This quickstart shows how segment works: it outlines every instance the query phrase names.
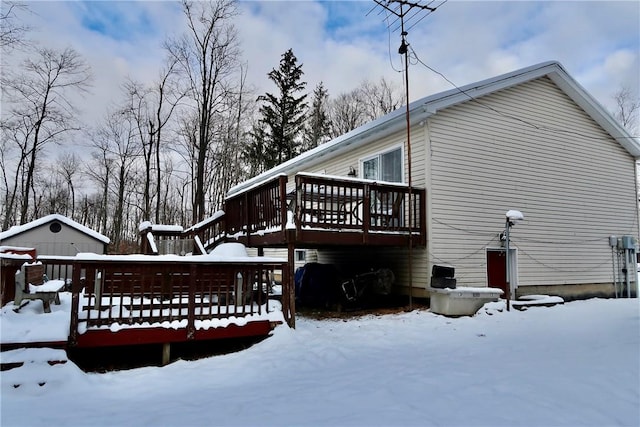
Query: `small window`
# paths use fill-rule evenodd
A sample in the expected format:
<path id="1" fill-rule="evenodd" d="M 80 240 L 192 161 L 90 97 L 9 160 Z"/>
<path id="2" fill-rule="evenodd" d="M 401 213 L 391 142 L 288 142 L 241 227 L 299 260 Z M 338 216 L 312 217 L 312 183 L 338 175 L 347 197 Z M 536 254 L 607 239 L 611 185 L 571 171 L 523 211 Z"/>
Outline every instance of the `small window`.
<path id="1" fill-rule="evenodd" d="M 305 262 L 306 260 L 306 250 L 295 250 L 295 261 L 298 262 Z"/>
<path id="2" fill-rule="evenodd" d="M 54 222 L 52 223 L 51 223 L 49 228 L 52 233 L 56 233 L 60 232 L 62 228 L 60 223 L 58 222 Z"/>

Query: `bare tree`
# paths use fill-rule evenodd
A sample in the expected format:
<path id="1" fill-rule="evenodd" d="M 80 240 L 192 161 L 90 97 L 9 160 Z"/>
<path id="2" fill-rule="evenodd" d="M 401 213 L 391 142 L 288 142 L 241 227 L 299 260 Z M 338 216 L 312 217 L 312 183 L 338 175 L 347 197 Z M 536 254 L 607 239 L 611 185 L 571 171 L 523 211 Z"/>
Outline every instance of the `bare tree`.
<path id="1" fill-rule="evenodd" d="M 364 113 L 366 121 L 371 121 L 376 119 L 393 111 L 403 104 L 404 98 L 394 85 L 388 82 L 383 77 L 376 83 L 366 80 L 357 88 L 360 101 L 364 108 Z"/>
<path id="2" fill-rule="evenodd" d="M 614 95 L 613 97 L 616 103 L 616 111 L 614 111 L 614 116 L 631 134 L 636 135 L 637 131 L 640 112 L 640 98 L 634 97 L 630 87 L 621 87 Z"/>
<path id="3" fill-rule="evenodd" d="M 206 205 L 205 196 L 207 175 L 212 172 L 207 170 L 208 158 L 213 154 L 211 149 L 215 142 L 214 116 L 226 107 L 225 99 L 233 90 L 238 69 L 240 53 L 237 38 L 237 31 L 231 21 L 237 14 L 236 3 L 231 0 L 192 2 L 184 0 L 183 7 L 189 30 L 187 34 L 181 38 L 167 42 L 165 46 L 171 57 L 176 60 L 189 86 L 189 95 L 195 105 L 197 113 L 197 137 L 194 141 L 195 183 L 193 198 L 193 223 L 204 219 Z"/>
<path id="4" fill-rule="evenodd" d="M 212 174 L 211 186 L 207 187 L 211 192 L 206 196 L 212 202 L 207 214 L 212 214 L 222 206 L 226 194 L 229 188 L 247 177 L 242 155 L 244 147 L 247 142 L 244 138 L 250 125 L 248 120 L 252 117 L 256 105 L 253 101 L 254 97 L 248 95 L 246 88 L 246 66 L 241 66 L 240 70 L 239 85 L 236 91 L 227 97 L 227 107 L 216 116 L 215 134 L 219 142 L 215 147 L 215 154 L 212 158 L 213 162 L 211 166 L 216 173 Z"/>
<path id="5" fill-rule="evenodd" d="M 331 137 L 335 138 L 348 132 L 365 123 L 364 112 L 360 104 L 360 99 L 356 90 L 350 92 L 341 94 L 331 102 L 330 110 L 331 128 Z"/>
<path id="6" fill-rule="evenodd" d="M 70 194 L 65 182 L 60 175 L 56 174 L 50 164 L 49 171 L 42 176 L 43 179 L 41 185 L 42 189 L 34 194 L 38 194 L 37 200 L 34 200 L 34 209 L 38 216 L 57 213 L 68 216 L 70 205 L 69 207 Z"/>
<path id="7" fill-rule="evenodd" d="M 123 113 L 129 115 L 136 124 L 138 136 L 142 147 L 145 170 L 145 177 L 143 185 L 144 210 L 142 216 L 146 219 L 152 219 L 151 210 L 152 203 L 155 198 L 155 212 L 154 219 L 158 224 L 160 215 L 162 171 L 161 160 L 161 154 L 164 143 L 162 135 L 172 116 L 185 94 L 178 86 L 175 71 L 176 63 L 174 58 L 161 72 L 158 80 L 146 87 L 141 83 L 129 80 L 125 83 L 124 88 L 129 104 L 123 109 Z M 154 192 L 150 191 L 155 179 Z M 152 177 L 152 172 L 155 168 L 155 177 Z"/>
<path id="8" fill-rule="evenodd" d="M 31 29 L 28 26 L 21 22 L 17 14 L 20 11 L 27 11 L 28 9 L 27 4 L 10 1 L 2 1 L 0 4 L 0 48 L 6 51 L 17 47 L 21 47 L 25 46 L 26 33 Z"/>
<path id="9" fill-rule="evenodd" d="M 75 220 L 75 204 L 76 194 L 74 180 L 79 174 L 81 162 L 80 158 L 74 153 L 65 152 L 58 156 L 56 164 L 55 172 L 61 177 L 65 184 L 69 197 L 69 210 L 71 214 L 71 218 Z"/>
<path id="10" fill-rule="evenodd" d="M 361 83 L 358 87 L 349 92 L 340 94 L 339 96 L 330 102 L 331 136 L 334 138 L 350 131 L 368 122 L 376 119 L 398 108 L 403 102 L 403 97 L 393 85 L 382 78 L 376 83 L 366 80 Z"/>
<path id="11" fill-rule="evenodd" d="M 31 57 L 25 60 L 20 70 L 3 77 L 2 82 L 3 91 L 6 96 L 8 110 L 2 121 L 3 138 L 8 138 L 19 153 L 18 171 L 15 176 L 20 176 L 21 182 L 13 182 L 15 186 L 21 185 L 20 224 L 28 220 L 30 198 L 33 194 L 34 178 L 40 154 L 48 143 L 59 141 L 63 134 L 79 129 L 75 119 L 76 112 L 71 101 L 71 93 L 86 90 L 91 76 L 89 66 L 77 52 L 70 48 L 60 51 L 45 48 L 41 48 Z M 7 213 L 13 209 L 12 205 L 16 200 L 14 196 Z"/>
<path id="12" fill-rule="evenodd" d="M 104 214 L 101 227 L 110 238 L 117 251 L 120 244 L 128 234 L 127 225 L 127 218 L 131 215 L 127 208 L 132 205 L 131 200 L 135 197 L 136 189 L 135 163 L 139 158 L 141 150 L 137 136 L 135 123 L 121 111 L 115 110 L 106 116 L 100 128 L 95 131 L 91 138 L 93 149 L 94 163 L 87 174 L 100 184 L 103 192 L 103 204 Z M 113 207 L 109 202 L 113 200 Z"/>

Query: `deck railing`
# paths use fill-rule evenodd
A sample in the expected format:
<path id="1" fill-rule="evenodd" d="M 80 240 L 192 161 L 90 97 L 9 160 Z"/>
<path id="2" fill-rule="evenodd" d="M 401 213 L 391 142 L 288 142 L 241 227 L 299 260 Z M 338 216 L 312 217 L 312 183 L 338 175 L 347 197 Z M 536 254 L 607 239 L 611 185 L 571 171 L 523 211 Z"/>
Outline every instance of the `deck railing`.
<path id="1" fill-rule="evenodd" d="M 286 194 L 287 175 L 280 175 L 248 190 L 228 198 L 225 203 L 226 232 L 228 237 L 232 238 L 239 235 L 245 235 L 250 237 L 253 233 L 260 231 L 277 232 L 281 233 L 284 241 L 284 232 L 287 221 L 287 213 L 288 209 Z"/>
<path id="2" fill-rule="evenodd" d="M 298 229 L 308 228 L 359 230 L 371 232 L 424 233 L 424 212 L 425 190 L 400 184 L 384 183 L 299 173 L 296 177 L 296 221 Z"/>
<path id="3" fill-rule="evenodd" d="M 95 259 L 75 260 L 72 287 L 72 306 L 70 336 L 72 344 L 77 341 L 78 335 L 92 329 L 110 328 L 114 330 L 133 327 L 165 327 L 186 329 L 186 339 L 192 339 L 200 321 L 204 321 L 265 314 L 268 309 L 267 296 L 269 281 L 274 275 L 275 270 L 286 271 L 286 262 L 258 262 L 252 263 L 216 262 L 201 260 L 170 261 L 154 257 L 129 256 L 106 257 L 96 256 Z"/>
<path id="4" fill-rule="evenodd" d="M 288 242 L 286 232 L 287 224 L 291 216 L 291 224 L 295 224 L 298 238 L 302 237 L 301 231 L 309 229 L 360 231 L 364 233 L 387 233 L 419 236 L 418 243 L 424 244 L 426 240 L 425 221 L 425 190 L 400 184 L 386 183 L 332 176 L 300 173 L 295 176 L 295 187 L 293 191 L 286 192 L 287 176 L 280 176 L 227 199 L 225 207 L 227 234 L 231 239 L 237 236 L 243 236 L 249 244 L 256 234 L 265 233 L 281 233 L 281 242 Z"/>
<path id="5" fill-rule="evenodd" d="M 196 253 L 205 253 L 221 242 L 238 240 L 250 247 L 285 246 L 289 244 L 306 244 L 305 236 L 310 237 L 313 243 L 356 244 L 377 242 L 381 244 L 400 245 L 407 244 L 408 240 L 397 237 L 410 235 L 415 244 L 422 245 L 426 244 L 426 229 L 425 212 L 426 190 L 414 187 L 410 188 L 406 185 L 342 177 L 300 173 L 295 176 L 295 187 L 287 193 L 287 175 L 280 175 L 226 199 L 224 211 L 184 231 L 155 231 L 151 234 L 145 230 L 141 233 L 143 253 L 160 253 L 160 244 L 174 245 L 183 242 Z M 363 238 L 357 239 L 353 235 L 346 238 L 326 236 L 320 239 L 317 233 L 312 237 L 310 231 L 359 231 Z M 159 249 L 150 252 L 148 238 L 156 238 Z M 384 240 L 383 235 L 396 238 Z"/>
<path id="6" fill-rule="evenodd" d="M 75 256 L 64 256 L 42 255 L 37 258 L 38 261 L 42 262 L 45 267 L 45 273 L 48 279 L 55 280 L 64 280 L 67 282 L 71 282 L 73 271 L 73 265 Z"/>
<path id="7" fill-rule="evenodd" d="M 227 234 L 226 220 L 224 211 L 218 211 L 212 216 L 184 231 L 186 232 L 183 233 L 193 239 L 194 253 L 199 254 L 205 254 L 208 248 L 214 247 L 218 244 L 225 241 Z"/>

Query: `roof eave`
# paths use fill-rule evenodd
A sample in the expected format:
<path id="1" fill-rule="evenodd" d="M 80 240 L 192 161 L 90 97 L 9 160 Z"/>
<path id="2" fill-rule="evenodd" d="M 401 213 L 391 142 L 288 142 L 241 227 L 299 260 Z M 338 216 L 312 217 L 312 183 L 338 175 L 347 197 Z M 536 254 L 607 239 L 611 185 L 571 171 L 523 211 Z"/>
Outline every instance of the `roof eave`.
<path id="1" fill-rule="evenodd" d="M 443 109 L 501 90 L 542 77 L 547 76 L 559 87 L 624 148 L 636 159 L 640 159 L 640 141 L 632 136 L 579 84 L 570 76 L 558 61 L 548 61 L 509 73 L 422 98 L 409 104 L 411 122 L 415 123 L 425 119 Z M 230 189 L 228 195 L 234 195 L 259 182 L 283 173 L 290 174 L 302 171 L 317 164 L 327 156 L 339 154 L 344 151 L 358 147 L 376 138 L 384 137 L 406 126 L 404 107 L 305 153 Z"/>

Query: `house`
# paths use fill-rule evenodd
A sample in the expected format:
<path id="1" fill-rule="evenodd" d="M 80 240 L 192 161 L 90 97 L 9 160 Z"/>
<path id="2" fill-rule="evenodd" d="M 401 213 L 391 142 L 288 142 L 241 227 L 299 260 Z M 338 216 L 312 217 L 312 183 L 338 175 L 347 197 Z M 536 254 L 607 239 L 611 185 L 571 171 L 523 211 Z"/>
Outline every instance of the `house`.
<path id="1" fill-rule="evenodd" d="M 358 247 L 324 247 L 313 250 L 318 262 L 335 264 L 345 269 L 388 267 L 395 272 L 397 289 L 416 296 L 428 296 L 433 266 L 445 265 L 453 268 L 458 286 L 483 287 L 506 287 L 506 258 L 510 259 L 511 283 L 517 294 L 555 294 L 569 299 L 612 295 L 612 250 L 608 237 L 628 235 L 637 240 L 639 231 L 635 161 L 640 157 L 640 142 L 623 129 L 597 101 L 556 62 L 545 62 L 506 74 L 426 97 L 409 104 L 411 160 L 408 153 L 405 109 L 400 109 L 307 152 L 231 189 L 228 196 L 233 197 L 265 181 L 286 174 L 288 191 L 298 173 L 322 174 L 379 181 L 408 183 L 411 168 L 411 185 L 426 189 L 426 245 L 412 248 Z M 511 210 L 522 212 L 525 218 L 510 229 L 509 256 L 505 256 L 505 213 Z"/>

